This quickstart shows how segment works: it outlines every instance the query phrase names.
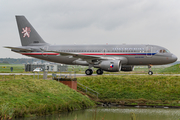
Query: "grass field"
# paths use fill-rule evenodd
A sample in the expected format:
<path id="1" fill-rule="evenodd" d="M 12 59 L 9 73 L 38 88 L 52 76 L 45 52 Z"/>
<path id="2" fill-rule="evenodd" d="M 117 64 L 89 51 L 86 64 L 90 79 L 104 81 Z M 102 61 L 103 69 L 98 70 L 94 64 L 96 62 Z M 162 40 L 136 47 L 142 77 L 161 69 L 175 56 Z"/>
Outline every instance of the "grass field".
<path id="1" fill-rule="evenodd" d="M 86 77 L 82 77 L 78 78 L 78 82 L 100 93 L 99 97 L 102 101 L 121 102 L 119 103 L 124 102 L 124 104 L 138 104 L 143 103 L 146 105 L 171 105 L 180 106 L 180 77 L 178 76 L 148 76 L 150 75 L 144 76 L 132 75 L 128 76 L 124 75 L 119 76 L 109 75 L 110 76 L 106 76 Z"/>
<path id="2" fill-rule="evenodd" d="M 153 66 L 152 68 L 152 72 L 153 70 L 154 74 L 179 74 L 180 72 L 180 64 L 177 64 L 169 67 L 163 66 Z M 4 64 L 0 63 L 0 73 L 21 73 L 25 72 L 24 69 L 25 66 L 22 64 Z M 104 71 L 104 74 L 147 74 L 149 70 L 147 66 L 136 66 L 134 69 L 134 71 L 126 72 L 121 71 L 119 72 L 108 72 Z M 75 65 L 77 66 L 68 66 L 68 71 L 74 72 L 75 71 L 80 74 L 85 74 L 85 70 L 89 68 L 84 66 L 79 66 Z M 96 74 L 96 72 L 97 68 L 93 68 L 94 73 L 92 74 Z M 10 68 L 13 67 L 13 72 L 11 72 Z"/>
<path id="3" fill-rule="evenodd" d="M 10 68 L 13 67 L 13 72 L 12 73 L 20 73 L 24 72 L 24 65 L 22 64 L 4 64 L 0 63 L 0 73 L 11 73 L 11 70 Z"/>
<path id="4" fill-rule="evenodd" d="M 176 64 L 176 65 L 171 66 L 160 70 L 159 73 L 168 74 L 166 73 L 173 74 L 180 74 L 180 64 Z"/>
<path id="5" fill-rule="evenodd" d="M 94 102 L 92 101 L 87 97 L 71 89 L 65 85 L 57 82 L 57 81 L 48 80 L 36 79 L 32 79 L 33 76 L 27 76 L 19 75 L 21 76 L 16 76 L 15 81 L 12 77 L 14 76 L 6 76 L 6 80 L 5 80 L 0 77 L 0 119 L 6 119 L 16 117 L 22 117 L 29 116 L 50 114 L 54 112 L 70 111 L 79 109 L 83 109 L 89 107 L 94 106 Z"/>
<path id="6" fill-rule="evenodd" d="M 177 64 L 169 67 L 167 66 L 152 66 L 151 70 L 152 70 L 154 74 L 179 74 L 180 72 L 180 64 Z M 108 72 L 104 71 L 104 74 L 148 74 L 149 68 L 148 70 L 148 66 L 135 66 L 134 70 L 132 71 L 126 72 L 122 71 L 118 72 Z M 68 71 L 76 71 L 76 73 L 79 73 L 84 74 L 86 69 L 88 69 L 88 67 L 74 66 L 69 66 L 68 69 Z M 93 72 L 94 70 L 93 74 L 97 74 L 96 73 L 97 68 L 93 68 Z"/>

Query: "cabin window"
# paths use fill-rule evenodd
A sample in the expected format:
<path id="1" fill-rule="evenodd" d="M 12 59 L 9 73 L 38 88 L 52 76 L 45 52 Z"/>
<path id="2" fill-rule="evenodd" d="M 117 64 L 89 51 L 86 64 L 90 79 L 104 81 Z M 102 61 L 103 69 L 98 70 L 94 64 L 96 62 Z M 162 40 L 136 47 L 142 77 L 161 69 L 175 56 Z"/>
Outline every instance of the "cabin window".
<path id="1" fill-rule="evenodd" d="M 132 48 L 129 48 L 129 52 L 132 52 Z"/>
<path id="2" fill-rule="evenodd" d="M 126 52 L 129 52 L 129 48 L 127 48 Z"/>
<path id="3" fill-rule="evenodd" d="M 144 53 L 144 48 L 142 48 L 142 52 Z"/>

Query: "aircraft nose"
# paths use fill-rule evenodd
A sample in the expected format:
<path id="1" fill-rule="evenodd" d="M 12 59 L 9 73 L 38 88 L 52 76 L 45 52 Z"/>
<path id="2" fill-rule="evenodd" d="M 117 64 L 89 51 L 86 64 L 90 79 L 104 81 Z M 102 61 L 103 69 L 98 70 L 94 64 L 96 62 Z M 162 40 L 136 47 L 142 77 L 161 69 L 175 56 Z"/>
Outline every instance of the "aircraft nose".
<path id="1" fill-rule="evenodd" d="M 178 59 L 177 58 L 173 53 L 172 57 L 172 61 L 174 62 Z"/>

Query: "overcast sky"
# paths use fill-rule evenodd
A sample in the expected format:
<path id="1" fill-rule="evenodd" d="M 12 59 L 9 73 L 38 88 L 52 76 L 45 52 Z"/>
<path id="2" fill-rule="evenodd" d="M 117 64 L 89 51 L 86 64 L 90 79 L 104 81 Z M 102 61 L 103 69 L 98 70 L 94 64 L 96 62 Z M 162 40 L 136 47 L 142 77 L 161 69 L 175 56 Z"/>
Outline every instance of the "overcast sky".
<path id="1" fill-rule="evenodd" d="M 52 44 L 107 44 L 124 44 L 122 43 L 131 44 L 152 44 L 162 46 L 168 49 L 173 53 L 180 59 L 180 53 L 179 49 L 180 41 L 180 0 L 38 0 L 0 0 L 0 52 L 0 58 L 24 58 L 25 56 L 12 52 L 8 49 L 2 47 L 5 46 L 21 46 L 19 35 L 15 18 L 15 15 L 24 15 L 38 32 L 45 41 Z"/>

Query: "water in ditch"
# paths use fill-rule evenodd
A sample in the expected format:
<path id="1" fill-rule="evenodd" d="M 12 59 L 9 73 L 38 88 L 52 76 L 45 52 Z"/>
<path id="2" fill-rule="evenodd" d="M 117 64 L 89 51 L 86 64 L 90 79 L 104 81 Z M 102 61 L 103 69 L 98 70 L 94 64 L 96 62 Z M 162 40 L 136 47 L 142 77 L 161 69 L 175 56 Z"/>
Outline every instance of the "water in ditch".
<path id="1" fill-rule="evenodd" d="M 35 119 L 42 120 L 180 120 L 180 109 L 159 108 L 115 108 L 117 107 L 111 108 L 107 108 L 101 107 L 99 108 L 95 108 L 82 110 L 70 112 L 68 112 L 57 114 L 49 115 L 38 117 L 22 118 L 16 119 L 19 120 L 37 120 Z"/>

